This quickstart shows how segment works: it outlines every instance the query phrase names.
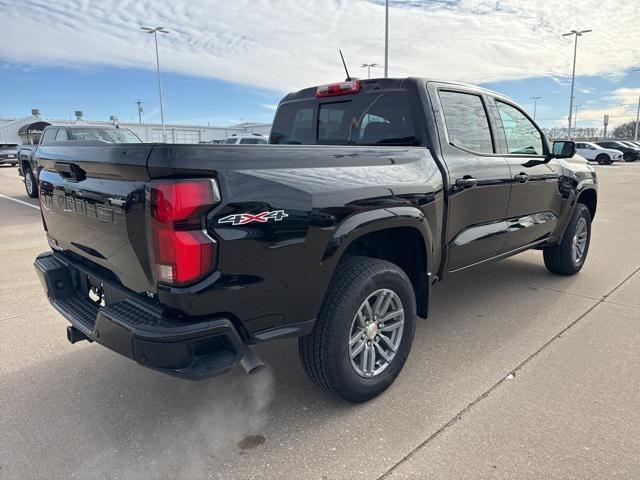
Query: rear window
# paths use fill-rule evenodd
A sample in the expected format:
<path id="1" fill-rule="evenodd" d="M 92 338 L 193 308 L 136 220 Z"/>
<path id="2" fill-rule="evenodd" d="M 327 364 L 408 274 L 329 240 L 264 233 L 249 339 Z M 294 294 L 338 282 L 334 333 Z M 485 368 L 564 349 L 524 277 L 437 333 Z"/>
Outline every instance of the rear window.
<path id="1" fill-rule="evenodd" d="M 343 145 L 415 145 L 417 141 L 408 93 L 404 91 L 387 91 L 332 98 L 321 103 L 315 100 L 298 101 L 284 104 L 280 106 L 274 122 L 271 137 L 271 143 L 282 144 L 320 144 Z"/>
<path id="2" fill-rule="evenodd" d="M 140 139 L 128 129 L 120 129 L 78 128 L 73 128 L 71 131 L 72 140 L 83 141 L 101 141 L 109 143 L 142 143 Z"/>

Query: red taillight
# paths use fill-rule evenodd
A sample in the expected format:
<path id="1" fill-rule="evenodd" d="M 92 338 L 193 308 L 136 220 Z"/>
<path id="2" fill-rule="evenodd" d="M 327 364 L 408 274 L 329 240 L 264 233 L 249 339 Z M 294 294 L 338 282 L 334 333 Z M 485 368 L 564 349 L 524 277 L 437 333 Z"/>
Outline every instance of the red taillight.
<path id="1" fill-rule="evenodd" d="M 318 87 L 316 95 L 317 98 L 350 94 L 359 93 L 361 86 L 360 80 L 349 81 L 343 82 L 324 85 Z"/>
<path id="2" fill-rule="evenodd" d="M 160 282 L 176 285 L 191 283 L 201 278 L 214 267 L 216 242 L 206 233 L 204 223 L 204 214 L 220 201 L 217 185 L 211 180 L 193 180 L 153 181 L 151 187 L 151 207 L 153 231 L 153 242 L 157 277 Z"/>

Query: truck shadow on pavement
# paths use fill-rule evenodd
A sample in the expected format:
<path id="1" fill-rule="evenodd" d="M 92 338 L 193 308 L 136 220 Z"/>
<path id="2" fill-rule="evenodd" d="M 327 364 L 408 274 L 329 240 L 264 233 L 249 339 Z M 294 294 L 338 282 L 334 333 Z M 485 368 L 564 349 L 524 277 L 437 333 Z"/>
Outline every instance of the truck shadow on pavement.
<path id="1" fill-rule="evenodd" d="M 99 346 L 86 346 L 73 353 L 1 377 L 0 396 L 4 412 L 0 422 L 0 472 L 11 478 L 156 478 L 163 477 L 206 478 L 212 471 L 221 478 L 233 478 L 235 470 L 269 465 L 273 472 L 262 470 L 265 478 L 289 476 L 293 457 L 330 468 L 336 457 L 335 449 L 352 449 L 356 460 L 368 461 L 370 453 L 358 447 L 371 436 L 396 444 L 398 459 L 482 393 L 589 307 L 585 299 L 569 301 L 563 293 L 529 291 L 524 286 L 464 273 L 451 277 L 434 295 L 430 319 L 419 321 L 413 348 L 405 369 L 391 389 L 368 404 L 353 405 L 329 398 L 307 378 L 299 362 L 296 339 L 261 345 L 255 349 L 269 367 L 250 377 L 237 367 L 228 375 L 195 383 L 174 378 L 144 368 Z M 362 419 L 381 408 L 390 413 L 387 421 L 406 426 L 397 431 L 381 433 Z M 60 336 L 64 336 L 64 322 L 58 317 Z"/>

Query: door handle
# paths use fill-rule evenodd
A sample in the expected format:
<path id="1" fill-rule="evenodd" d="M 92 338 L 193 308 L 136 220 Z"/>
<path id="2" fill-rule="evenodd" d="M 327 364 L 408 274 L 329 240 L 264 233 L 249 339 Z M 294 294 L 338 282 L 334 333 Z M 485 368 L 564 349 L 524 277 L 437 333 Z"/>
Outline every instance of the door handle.
<path id="1" fill-rule="evenodd" d="M 467 189 L 476 186 L 478 182 L 478 180 L 468 175 L 466 175 L 462 178 L 460 178 L 455 181 L 455 185 L 460 188 Z"/>
<path id="2" fill-rule="evenodd" d="M 522 172 L 518 174 L 517 173 L 514 177 L 514 180 L 521 183 L 526 183 L 524 182 L 528 181 L 529 177 L 526 173 Z"/>
<path id="3" fill-rule="evenodd" d="M 73 163 L 54 162 L 54 169 L 64 177 L 66 178 L 70 178 L 77 181 L 83 181 L 86 177 L 86 172 L 81 168 L 77 165 Z"/>

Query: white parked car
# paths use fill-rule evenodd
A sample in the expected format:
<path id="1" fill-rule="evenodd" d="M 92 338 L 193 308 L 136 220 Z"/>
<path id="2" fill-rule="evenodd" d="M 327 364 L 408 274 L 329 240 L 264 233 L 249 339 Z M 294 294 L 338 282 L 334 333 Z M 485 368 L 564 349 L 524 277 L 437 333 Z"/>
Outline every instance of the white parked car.
<path id="1" fill-rule="evenodd" d="M 577 153 L 588 160 L 596 161 L 601 165 L 607 165 L 613 163 L 613 162 L 622 160 L 623 154 L 621 151 L 602 147 L 594 143 L 588 142 L 576 142 Z"/>
<path id="2" fill-rule="evenodd" d="M 225 139 L 224 144 L 268 144 L 268 138 L 260 134 L 233 134 Z"/>

